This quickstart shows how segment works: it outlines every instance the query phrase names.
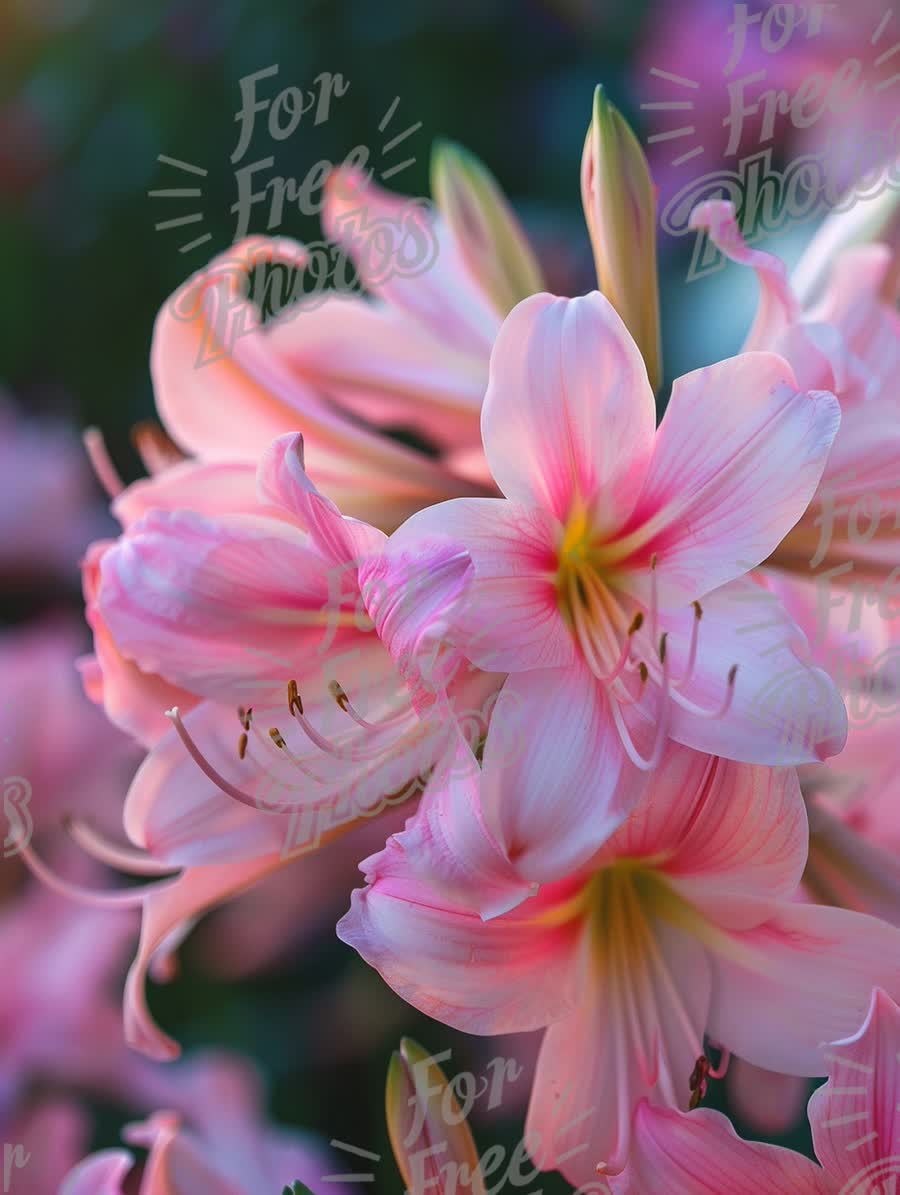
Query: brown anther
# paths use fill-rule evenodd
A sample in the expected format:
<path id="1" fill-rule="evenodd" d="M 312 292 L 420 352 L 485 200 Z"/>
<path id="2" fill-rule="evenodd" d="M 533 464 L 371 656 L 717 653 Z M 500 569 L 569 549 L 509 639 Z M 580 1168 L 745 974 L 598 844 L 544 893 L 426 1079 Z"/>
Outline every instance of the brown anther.
<path id="1" fill-rule="evenodd" d="M 639 665 L 639 673 L 642 684 L 646 684 L 648 679 L 649 673 L 647 665 L 642 660 Z"/>
<path id="2" fill-rule="evenodd" d="M 286 743 L 280 731 L 276 728 L 270 728 L 268 732 L 276 747 L 283 749 L 286 747 Z"/>
<path id="3" fill-rule="evenodd" d="M 239 759 L 244 761 L 248 744 L 248 736 L 246 732 L 242 732 L 239 739 L 238 748 Z"/>
<path id="4" fill-rule="evenodd" d="M 643 624 L 644 620 L 644 614 L 639 610 L 635 615 L 628 629 L 628 637 L 632 636 L 639 631 Z"/>
<path id="5" fill-rule="evenodd" d="M 690 1077 L 689 1084 L 691 1093 L 689 1106 L 690 1110 L 695 1110 L 707 1093 L 707 1080 L 711 1067 L 710 1060 L 704 1055 L 700 1055 L 697 1060 Z"/>
<path id="6" fill-rule="evenodd" d="M 661 636 L 659 646 L 659 654 L 660 662 L 664 663 L 666 658 L 667 642 L 667 632 L 664 632 Z"/>
<path id="7" fill-rule="evenodd" d="M 347 708 L 349 703 L 349 699 L 342 687 L 336 680 L 331 680 L 328 685 L 329 692 L 343 711 L 347 713 Z"/>
<path id="8" fill-rule="evenodd" d="M 692 603 L 694 609 L 695 617 L 698 621 L 702 618 L 703 611 L 701 605 L 699 601 L 694 600 Z"/>
<path id="9" fill-rule="evenodd" d="M 237 710 L 240 723 L 244 732 L 249 732 L 252 716 L 252 708 L 246 709 L 240 705 Z"/>
<path id="10" fill-rule="evenodd" d="M 658 557 L 655 552 L 651 555 L 650 564 L 650 569 L 655 570 L 657 566 L 658 561 Z"/>
<path id="11" fill-rule="evenodd" d="M 289 712 L 293 715 L 295 711 L 303 716 L 304 711 L 301 697 L 300 697 L 296 680 L 291 679 L 288 683 L 287 690 L 287 699 Z"/>
<path id="12" fill-rule="evenodd" d="M 734 663 L 729 670 L 728 677 L 728 685 L 734 685 L 736 676 L 738 671 L 738 665 Z"/>

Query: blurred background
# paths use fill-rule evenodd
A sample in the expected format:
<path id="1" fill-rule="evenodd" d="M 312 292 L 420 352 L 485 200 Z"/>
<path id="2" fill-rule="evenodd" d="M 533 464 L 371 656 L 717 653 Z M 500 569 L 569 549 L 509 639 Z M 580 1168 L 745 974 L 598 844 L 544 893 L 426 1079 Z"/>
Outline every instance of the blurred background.
<path id="1" fill-rule="evenodd" d="M 77 740 L 100 774 L 89 781 L 109 805 L 121 799 L 138 758 L 81 698 L 71 661 L 89 645 L 81 620 L 77 560 L 91 538 L 114 532 L 81 455 L 77 432 L 89 423 L 99 426 L 126 481 L 140 472 L 128 438 L 131 427 L 154 413 L 148 356 L 155 313 L 180 282 L 235 239 L 236 167 L 273 155 L 272 173 L 302 179 L 318 161 L 337 162 L 362 144 L 385 185 L 412 195 L 429 195 L 429 146 L 438 135 L 464 143 L 488 164 L 512 199 L 536 245 L 553 290 L 577 294 L 593 286 L 593 268 L 581 211 L 578 170 L 594 84 L 601 81 L 647 143 L 663 200 L 708 170 L 734 165 L 723 123 L 733 4 L 704 0 L 414 0 L 377 5 L 361 0 L 5 0 L 0 10 L 0 329 L 0 471 L 5 674 L 2 746 L 5 775 L 45 775 L 61 807 L 90 775 L 64 743 L 76 717 L 85 719 Z M 186 943 L 180 977 L 150 994 L 157 1017 L 186 1048 L 227 1047 L 252 1056 L 264 1069 L 273 1117 L 383 1155 L 374 1169 L 378 1191 L 398 1190 L 384 1130 L 381 1095 L 389 1052 L 407 1032 L 434 1050 L 453 1047 L 449 1072 L 466 1068 L 480 1075 L 497 1054 L 532 1060 L 536 1042 L 483 1042 L 453 1033 L 406 1008 L 333 934 L 362 853 L 355 844 L 341 857 L 313 865 L 302 880 L 280 881 L 213 917 Z M 733 270 L 724 304 L 721 272 L 687 284 L 689 239 L 664 235 L 659 243 L 666 378 L 737 349 L 756 301 L 753 279 Z M 773 86 L 795 87 L 812 69 L 834 70 L 877 25 L 878 5 L 832 5 L 832 24 L 818 38 L 794 37 L 783 51 L 764 55 L 751 37 L 741 72 L 764 66 Z M 257 83 L 266 99 L 290 85 L 308 89 L 323 71 L 342 76 L 346 88 L 317 125 L 308 112 L 289 138 L 272 140 L 264 113 L 236 166 L 242 79 L 273 65 L 278 73 Z M 82 1135 L 93 1146 L 115 1143 L 120 1123 L 141 1101 L 106 1084 L 77 1099 L 91 1114 Z M 472 1116 L 480 1146 L 517 1138 L 529 1083 L 527 1073 L 507 1087 L 501 1108 Z M 751 127 L 740 151 L 768 147 L 781 168 L 815 146 L 821 125 L 802 134 L 781 113 L 764 143 Z M 53 1050 L 38 1051 L 16 1090 L 18 1099 L 81 1088 L 53 1063 Z M 317 240 L 318 221 L 289 204 L 276 228 L 267 228 L 267 208 L 256 204 L 249 230 Z M 765 244 L 795 261 L 814 223 L 785 226 Z M 24 881 L 13 858 L 1 863 L 8 920 Z M 128 942 L 96 980 L 116 996 L 129 955 Z M 658 71 L 690 80 L 690 111 L 660 107 L 689 93 Z M 649 139 L 690 121 L 692 137 Z M 0 1047 L 9 1048 L 13 1023 L 0 1017 Z M 180 188 L 196 192 L 186 197 L 148 194 Z M 722 1084 L 712 1084 L 711 1103 L 723 1102 Z M 361 1168 L 343 1157 L 336 1171 Z M 702 145 L 681 167 L 672 161 Z"/>

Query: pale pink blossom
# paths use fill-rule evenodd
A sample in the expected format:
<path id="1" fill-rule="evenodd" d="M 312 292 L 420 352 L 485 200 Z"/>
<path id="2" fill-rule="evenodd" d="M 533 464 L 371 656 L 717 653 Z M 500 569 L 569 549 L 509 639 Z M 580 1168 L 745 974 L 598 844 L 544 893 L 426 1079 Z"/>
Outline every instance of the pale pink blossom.
<path id="1" fill-rule="evenodd" d="M 573 301 L 536 295 L 513 309 L 496 341 L 482 419 L 485 453 L 504 498 L 458 499 L 418 513 L 390 538 L 386 558 L 406 577 L 419 543 L 443 541 L 465 547 L 475 572 L 466 598 L 451 616 L 448 636 L 477 667 L 511 673 L 497 702 L 484 754 L 486 809 L 495 832 L 524 869 L 532 854 L 553 871 L 534 871 L 536 881 L 560 875 L 589 856 L 631 809 L 668 738 L 734 759 L 775 764 L 807 762 L 841 750 L 846 732 L 846 713 L 827 675 L 804 661 L 801 631 L 745 575 L 768 556 L 805 509 L 819 479 L 839 418 L 837 402 L 829 393 L 802 391 L 786 361 L 772 354 L 750 353 L 679 378 L 659 429 L 643 360 L 614 309 L 597 293 Z M 790 711 L 766 700 L 768 689 L 789 670 L 795 679 Z"/>
<path id="2" fill-rule="evenodd" d="M 833 586 L 867 587 L 866 599 L 896 604 L 898 562 L 900 558 L 900 400 L 896 391 L 900 362 L 900 317 L 896 309 L 896 279 L 891 246 L 877 242 L 846 249 L 831 263 L 828 289 L 816 305 L 805 311 L 790 284 L 783 262 L 772 255 L 746 246 L 735 221 L 732 204 L 714 200 L 699 206 L 692 215 L 692 226 L 707 229 L 715 244 L 729 257 L 756 270 L 761 288 L 759 310 L 743 349 L 772 349 L 789 359 L 802 387 L 830 389 L 840 400 L 842 419 L 816 494 L 806 513 L 775 548 L 767 564 Z"/>
<path id="3" fill-rule="evenodd" d="M 825 1073 L 820 1044 L 849 1032 L 863 1017 L 873 984 L 900 993 L 900 937 L 895 929 L 871 917 L 799 903 L 793 898 L 806 860 L 806 817 L 793 769 L 764 768 L 715 758 L 672 745 L 632 818 L 582 868 L 530 896 L 517 862 L 498 849 L 481 818 L 478 766 L 472 758 L 466 775 L 459 760 L 451 777 L 439 767 L 409 828 L 363 865 L 369 887 L 354 893 L 352 908 L 337 929 L 401 996 L 428 1014 L 468 1033 L 494 1034 L 548 1027 L 535 1076 L 527 1127 L 530 1152 L 542 1168 L 559 1168 L 574 1185 L 592 1180 L 597 1162 L 613 1174 L 627 1161 L 633 1111 L 640 1100 L 686 1110 L 692 1072 L 707 1036 L 720 1047 L 761 1066 L 800 1076 Z"/>
<path id="4" fill-rule="evenodd" d="M 449 691 L 419 668 L 440 615 L 464 594 L 471 569 L 466 553 L 442 542 L 422 551 L 432 566 L 413 615 L 402 618 L 398 637 L 390 610 L 382 609 L 383 624 L 402 669 L 376 632 L 363 600 L 360 578 L 386 542 L 383 532 L 343 515 L 314 488 L 304 472 L 300 436 L 277 439 L 263 456 L 249 497 L 246 466 L 184 463 L 120 495 L 114 506 L 126 530 L 117 542 L 103 546 L 89 566 L 89 614 L 95 633 L 99 692 L 120 721 L 139 730 L 152 749 L 136 775 L 125 804 L 124 825 L 131 847 L 81 835 L 90 852 L 125 871 L 168 877 L 119 897 L 144 908 L 141 944 L 125 990 L 128 1040 L 155 1057 L 172 1057 L 178 1047 L 155 1027 L 144 1000 L 143 981 L 152 960 L 157 979 L 169 974 L 171 951 L 198 915 L 279 871 L 299 855 L 318 848 L 396 805 L 419 797 L 422 781 L 449 743 L 454 710 L 487 720 L 499 679 L 472 671 L 448 677 Z M 42 877 L 78 897 L 78 892 L 42 869 Z M 167 695 L 177 699 L 167 721 L 160 706 Z M 182 500 L 206 507 L 200 511 L 180 506 Z M 392 604 L 410 605 L 399 591 Z"/>
<path id="5" fill-rule="evenodd" d="M 242 292 L 242 281 L 251 269 L 285 261 L 302 273 L 308 266 L 307 250 L 291 242 L 255 237 L 233 246 L 187 282 L 161 309 L 154 334 L 152 365 L 157 407 L 166 426 L 181 447 L 204 460 L 256 461 L 273 437 L 300 430 L 307 444 L 314 483 L 345 511 L 391 530 L 416 509 L 455 495 L 492 492 L 479 455 L 478 419 L 491 343 L 504 313 L 496 309 L 474 278 L 456 237 L 442 217 L 381 190 L 351 171 L 340 171 L 327 186 L 322 219 L 325 232 L 353 259 L 372 298 L 333 291 L 317 300 L 288 305 L 280 317 L 262 327 L 257 309 Z M 387 227 L 407 210 L 422 236 L 436 239 L 437 255 L 426 270 L 376 280 L 366 268 L 366 240 L 360 245 L 358 225 Z M 438 453 L 401 444 L 390 432 L 411 429 Z"/>
<path id="6" fill-rule="evenodd" d="M 641 1102 L 635 1117 L 632 1153 L 624 1172 L 609 1181 L 614 1195 L 756 1195 L 761 1191 L 783 1192 L 787 1195 L 835 1195 L 892 1190 L 899 1172 L 900 1128 L 898 1121 L 898 1048 L 900 1044 L 900 1009 L 883 990 L 875 989 L 863 1026 L 853 1035 L 821 1047 L 829 1081 L 817 1090 L 808 1104 L 817 1164 L 798 1154 L 774 1146 L 741 1141 L 724 1115 L 704 1109 L 686 1114 Z"/>

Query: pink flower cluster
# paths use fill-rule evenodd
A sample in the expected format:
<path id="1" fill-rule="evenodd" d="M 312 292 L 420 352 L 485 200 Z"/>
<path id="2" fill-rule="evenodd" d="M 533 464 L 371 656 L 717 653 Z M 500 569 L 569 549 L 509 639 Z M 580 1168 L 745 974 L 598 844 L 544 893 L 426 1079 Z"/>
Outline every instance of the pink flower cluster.
<path id="1" fill-rule="evenodd" d="M 813 301 L 795 294 L 779 261 L 744 245 L 726 203 L 704 204 L 693 217 L 729 256 L 759 273 L 760 311 L 742 352 L 678 378 L 657 426 L 656 283 L 639 153 L 617 115 L 598 107 L 585 147 L 581 190 L 604 294 L 551 297 L 513 212 L 484 168 L 455 149 L 436 164 L 435 265 L 418 276 L 371 277 L 367 297 L 336 294 L 264 324 L 240 289 L 245 271 L 284 259 L 303 269 L 303 247 L 254 237 L 192 277 L 159 315 L 151 354 L 157 406 L 168 436 L 143 436 L 148 477 L 123 489 L 94 444 L 122 533 L 90 547 L 83 576 L 95 651 L 83 670 L 88 694 L 148 751 L 124 802 L 124 841 L 80 824 L 79 841 L 101 863 L 155 879 L 145 886 L 95 893 L 53 871 L 29 845 L 22 856 L 45 882 L 72 897 L 141 908 L 141 940 L 124 989 L 129 1043 L 155 1059 L 173 1059 L 179 1047 L 149 1015 L 145 979 L 165 980 L 179 942 L 201 914 L 368 826 L 364 878 L 336 931 L 409 1003 L 447 1025 L 482 1036 L 544 1030 L 525 1126 L 532 1159 L 582 1187 L 604 1174 L 618 1192 L 828 1191 L 891 1154 L 899 1076 L 900 898 L 896 649 L 900 646 L 900 432 L 896 246 L 873 241 L 832 254 L 828 291 Z M 767 1084 L 793 1108 L 811 1076 L 832 1076 L 810 1107 L 821 1170 L 793 1155 L 739 1141 L 720 1114 L 693 1109 L 733 1054 L 742 1085 Z M 197 1139 L 165 1115 L 130 1133 L 151 1151 L 141 1193 L 219 1190 Z M 340 170 L 330 182 L 323 224 L 336 237 L 353 206 L 388 216 L 401 201 Z M 64 1191 L 118 1191 L 129 1160 L 119 1153 L 87 1161 Z M 228 1170 L 235 1190 L 260 1191 L 276 1177 L 258 1140 L 252 1167 Z"/>

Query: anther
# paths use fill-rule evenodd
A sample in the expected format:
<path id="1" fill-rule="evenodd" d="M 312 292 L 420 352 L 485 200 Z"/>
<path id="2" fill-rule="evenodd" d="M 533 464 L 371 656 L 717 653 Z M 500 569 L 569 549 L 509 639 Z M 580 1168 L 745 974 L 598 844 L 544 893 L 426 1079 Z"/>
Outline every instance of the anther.
<path id="1" fill-rule="evenodd" d="M 269 735 L 276 747 L 283 750 L 286 746 L 286 743 L 281 733 L 278 729 L 273 727 L 268 730 Z"/>
<path id="2" fill-rule="evenodd" d="M 343 712 L 348 712 L 349 699 L 342 687 L 335 679 L 328 683 L 328 688 L 329 692 Z"/>
<path id="3" fill-rule="evenodd" d="M 288 682 L 287 693 L 288 710 L 293 715 L 295 710 L 302 715 L 304 711 L 302 702 L 296 681 L 292 679 Z"/>
<path id="4" fill-rule="evenodd" d="M 666 659 L 667 639 L 668 633 L 664 632 L 660 638 L 659 647 L 659 658 L 661 663 L 664 663 Z"/>
<path id="5" fill-rule="evenodd" d="M 240 761 L 245 759 L 248 743 L 248 735 L 245 731 L 241 733 L 238 744 L 238 753 Z"/>
<path id="6" fill-rule="evenodd" d="M 692 602 L 693 610 L 694 608 L 695 617 L 698 621 L 702 618 L 703 612 L 702 607 L 699 601 L 695 600 Z"/>
<path id="7" fill-rule="evenodd" d="M 642 627 L 644 620 L 644 614 L 639 610 L 635 615 L 628 629 L 627 635 L 630 637 L 637 633 Z"/>
<path id="8" fill-rule="evenodd" d="M 649 671 L 645 662 L 641 661 L 639 665 L 639 673 L 642 685 L 646 684 L 649 676 Z"/>

